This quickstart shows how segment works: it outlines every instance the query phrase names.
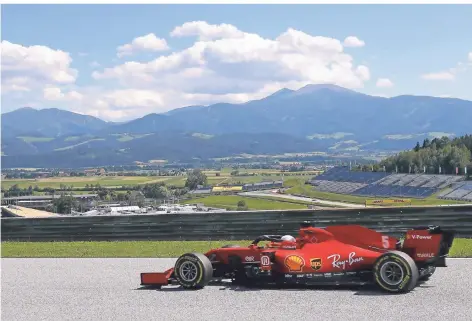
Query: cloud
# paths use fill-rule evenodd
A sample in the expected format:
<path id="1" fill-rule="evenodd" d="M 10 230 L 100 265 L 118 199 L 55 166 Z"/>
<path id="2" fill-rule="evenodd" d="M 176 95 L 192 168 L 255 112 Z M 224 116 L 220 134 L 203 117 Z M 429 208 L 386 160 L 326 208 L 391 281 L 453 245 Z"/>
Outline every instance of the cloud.
<path id="1" fill-rule="evenodd" d="M 346 37 L 343 43 L 345 47 L 361 47 L 365 46 L 365 42 L 354 36 L 350 36 Z"/>
<path id="2" fill-rule="evenodd" d="M 79 72 L 71 67 L 72 58 L 69 53 L 59 50 L 55 50 L 45 46 L 34 45 L 29 47 L 15 44 L 5 40 L 1 42 L 1 59 L 2 81 L 2 92 L 19 91 L 29 91 L 35 88 L 40 88 L 47 84 L 54 84 L 63 85 L 75 83 Z"/>
<path id="3" fill-rule="evenodd" d="M 455 74 L 449 71 L 443 71 L 445 72 L 440 72 L 430 73 L 422 75 L 422 78 L 426 80 L 454 80 L 455 78 Z"/>
<path id="4" fill-rule="evenodd" d="M 137 52 L 148 51 L 156 52 L 168 50 L 169 47 L 165 39 L 159 38 L 152 33 L 133 39 L 131 43 L 120 46 L 117 49 L 117 56 L 121 58 L 121 57 L 134 54 Z"/>
<path id="5" fill-rule="evenodd" d="M 83 95 L 76 91 L 70 91 L 65 93 L 61 91 L 61 89 L 57 87 L 47 87 L 43 89 L 43 95 L 44 99 L 51 101 L 79 101 L 83 99 Z"/>
<path id="6" fill-rule="evenodd" d="M 97 68 L 101 66 L 100 63 L 97 62 L 97 61 L 93 61 L 88 65 L 93 68 Z"/>
<path id="7" fill-rule="evenodd" d="M 49 106 L 57 102 L 60 107 L 66 105 L 71 110 L 98 116 L 108 120 L 126 120 L 138 117 L 151 112 L 163 112 L 179 107 L 197 104 L 205 105 L 219 102 L 242 103 L 250 100 L 263 98 L 283 88 L 298 89 L 308 84 L 333 84 L 352 89 L 363 88 L 366 82 L 370 80 L 371 74 L 368 66 L 356 63 L 351 55 L 345 53 L 342 40 L 310 34 L 290 28 L 273 38 L 267 38 L 255 33 L 245 32 L 230 24 L 212 24 L 202 21 L 194 21 L 185 23 L 170 30 L 170 37 L 194 37 L 195 41 L 183 49 L 172 52 L 162 52 L 169 49 L 167 42 L 151 34 L 134 39 L 131 43 L 118 47 L 118 56 L 123 57 L 142 51 L 150 51 L 159 52 L 160 56 L 148 61 L 135 61 L 131 59 L 107 68 L 95 69 L 90 76 L 95 80 L 93 87 L 81 88 L 73 85 L 77 75 L 70 69 L 70 57 L 64 53 L 69 59 L 59 64 L 63 73 L 70 75 L 70 83 L 65 84 L 47 79 L 36 93 L 37 102 L 40 98 Z M 14 83 L 10 83 L 10 89 L 28 88 L 19 77 Z M 48 72 L 43 75 L 51 78 L 54 72 Z M 352 39 L 348 43 L 352 46 Z"/>
<path id="8" fill-rule="evenodd" d="M 466 72 L 471 65 L 472 67 L 472 52 L 470 52 L 467 58 L 469 62 L 463 62 L 461 61 L 457 63 L 455 67 L 449 68 L 447 71 L 435 72 L 424 74 L 420 77 L 426 80 L 443 80 L 448 81 L 455 80 L 456 76 L 460 73 Z"/>
<path id="9" fill-rule="evenodd" d="M 180 26 L 175 27 L 173 31 L 169 34 L 173 37 L 179 37 L 198 36 L 200 41 L 207 41 L 216 39 L 229 38 L 240 38 L 244 37 L 244 32 L 240 31 L 234 26 L 229 24 L 211 25 L 204 21 L 193 21 L 191 22 L 187 22 Z"/>
<path id="10" fill-rule="evenodd" d="M 390 79 L 386 78 L 379 78 L 376 83 L 376 86 L 380 88 L 389 88 L 394 86 L 393 82 Z"/>
<path id="11" fill-rule="evenodd" d="M 367 66 L 355 66 L 352 57 L 344 52 L 342 43 L 336 39 L 312 35 L 290 28 L 274 39 L 268 39 L 256 34 L 243 32 L 229 24 L 215 25 L 197 21 L 187 23 L 175 28 L 170 34 L 174 36 L 197 36 L 201 39 L 188 48 L 162 56 L 148 62 L 131 61 L 91 74 L 96 80 L 111 79 L 118 80 L 122 86 L 134 88 L 180 88 L 183 92 L 194 94 L 242 93 L 246 94 L 256 92 L 270 83 L 304 82 L 313 83 L 329 83 L 351 88 L 362 88 L 371 75 Z"/>

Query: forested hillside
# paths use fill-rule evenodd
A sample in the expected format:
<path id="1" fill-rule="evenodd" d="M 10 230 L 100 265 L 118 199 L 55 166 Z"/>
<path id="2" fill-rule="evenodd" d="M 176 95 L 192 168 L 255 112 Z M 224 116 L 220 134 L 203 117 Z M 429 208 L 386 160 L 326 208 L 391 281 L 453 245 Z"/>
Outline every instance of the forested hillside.
<path id="1" fill-rule="evenodd" d="M 427 174 L 438 174 L 441 167 L 441 174 L 456 174 L 456 168 L 458 168 L 460 174 L 464 174 L 464 170 L 467 165 L 467 174 L 470 176 L 472 169 L 472 135 L 467 135 L 451 139 L 447 137 L 437 138 L 431 140 L 425 139 L 421 145 L 419 141 L 411 151 L 405 151 L 381 161 L 376 167 L 382 170 L 385 165 L 385 170 L 392 172 L 397 169 L 399 173 L 423 173 L 425 169 Z"/>

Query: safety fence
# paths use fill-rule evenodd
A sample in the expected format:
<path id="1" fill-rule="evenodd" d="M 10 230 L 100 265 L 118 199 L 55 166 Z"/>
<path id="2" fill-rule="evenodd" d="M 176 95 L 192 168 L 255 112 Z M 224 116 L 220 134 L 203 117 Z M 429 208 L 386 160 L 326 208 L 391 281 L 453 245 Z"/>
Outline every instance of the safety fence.
<path id="1" fill-rule="evenodd" d="M 462 206 L 460 207 L 425 207 L 421 208 L 409 207 L 310 210 L 258 211 L 147 215 L 87 216 L 69 216 L 45 218 L 2 218 L 1 231 L 1 241 L 56 241 L 113 240 L 233 240 L 252 239 L 263 234 L 296 234 L 300 223 L 304 221 L 311 221 L 315 226 L 324 227 L 332 225 L 357 224 L 396 236 L 403 234 L 408 229 L 416 226 L 435 225 L 455 231 L 457 237 L 472 238 L 472 206 Z"/>

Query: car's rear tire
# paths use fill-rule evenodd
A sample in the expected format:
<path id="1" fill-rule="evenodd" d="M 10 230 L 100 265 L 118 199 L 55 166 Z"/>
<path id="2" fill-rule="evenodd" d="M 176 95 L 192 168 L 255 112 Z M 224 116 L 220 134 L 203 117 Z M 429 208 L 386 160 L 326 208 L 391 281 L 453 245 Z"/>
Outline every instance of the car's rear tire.
<path id="1" fill-rule="evenodd" d="M 411 291 L 418 283 L 419 275 L 418 269 L 412 258 L 404 252 L 396 251 L 392 251 L 382 254 L 375 262 L 373 268 L 373 274 L 375 283 L 384 290 L 393 293 L 403 293 Z"/>
<path id="2" fill-rule="evenodd" d="M 175 264 L 174 269 L 174 275 L 176 279 L 181 286 L 186 289 L 200 289 L 207 285 L 212 278 L 213 274 L 213 267 L 209 259 L 204 255 L 200 253 L 186 253 L 179 257 Z"/>

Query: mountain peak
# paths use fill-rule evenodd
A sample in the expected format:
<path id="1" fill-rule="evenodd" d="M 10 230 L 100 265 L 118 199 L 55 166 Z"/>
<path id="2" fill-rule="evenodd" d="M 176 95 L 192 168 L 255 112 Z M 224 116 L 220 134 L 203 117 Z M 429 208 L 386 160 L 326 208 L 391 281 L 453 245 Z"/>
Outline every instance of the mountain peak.
<path id="1" fill-rule="evenodd" d="M 301 88 L 296 91 L 297 94 L 303 94 L 310 93 L 318 91 L 324 91 L 326 90 L 336 92 L 352 93 L 356 93 L 356 92 L 346 88 L 337 85 L 331 84 L 309 84 Z"/>

